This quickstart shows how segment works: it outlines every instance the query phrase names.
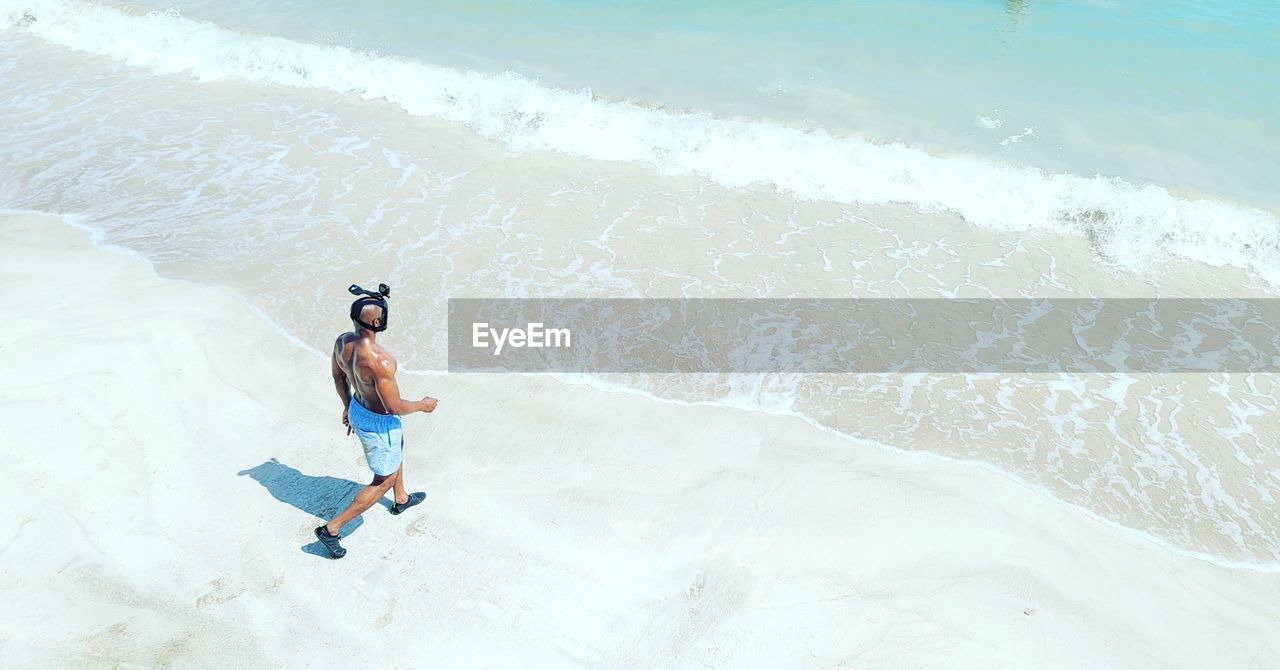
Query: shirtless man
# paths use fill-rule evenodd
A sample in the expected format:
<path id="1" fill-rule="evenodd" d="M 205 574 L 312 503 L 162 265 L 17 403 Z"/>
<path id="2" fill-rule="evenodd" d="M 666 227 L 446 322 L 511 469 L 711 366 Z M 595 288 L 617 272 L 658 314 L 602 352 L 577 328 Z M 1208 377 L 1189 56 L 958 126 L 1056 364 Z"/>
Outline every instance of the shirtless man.
<path id="1" fill-rule="evenodd" d="M 424 492 L 406 493 L 403 481 L 403 442 L 400 415 L 416 412 L 433 412 L 438 400 L 427 396 L 416 402 L 402 398 L 395 377 L 397 367 L 395 359 L 376 342 L 376 334 L 386 328 L 388 307 L 384 297 L 371 293 L 354 301 L 351 310 L 354 331 L 341 334 L 335 342 L 331 364 L 335 387 L 344 405 L 343 422 L 349 434 L 355 432 L 363 446 L 367 462 L 374 475 L 371 483 L 362 489 L 346 509 L 326 524 L 315 529 L 316 536 L 335 560 L 347 554 L 339 542 L 341 527 L 374 505 L 391 488 L 394 492 L 395 501 L 389 510 L 396 515 L 425 500 Z"/>

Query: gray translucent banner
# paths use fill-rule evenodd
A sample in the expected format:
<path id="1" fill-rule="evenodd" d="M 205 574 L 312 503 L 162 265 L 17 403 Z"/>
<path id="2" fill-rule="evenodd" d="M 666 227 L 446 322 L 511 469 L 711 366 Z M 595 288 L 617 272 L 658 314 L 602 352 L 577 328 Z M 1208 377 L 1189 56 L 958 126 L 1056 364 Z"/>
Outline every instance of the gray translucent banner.
<path id="1" fill-rule="evenodd" d="M 847 373 L 1280 372 L 1280 299 L 971 299 L 450 299 L 448 323 L 448 369 L 454 372 L 674 373 Z"/>

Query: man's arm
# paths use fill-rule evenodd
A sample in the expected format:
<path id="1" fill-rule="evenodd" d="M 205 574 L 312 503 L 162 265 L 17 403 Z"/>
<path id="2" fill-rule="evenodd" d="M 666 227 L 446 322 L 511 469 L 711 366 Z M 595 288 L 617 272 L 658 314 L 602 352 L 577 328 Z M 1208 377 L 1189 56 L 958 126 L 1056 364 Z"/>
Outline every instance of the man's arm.
<path id="1" fill-rule="evenodd" d="M 348 436 L 352 431 L 348 416 L 348 412 L 351 398 L 350 393 L 350 387 L 347 377 L 338 362 L 343 349 L 343 338 L 339 337 L 335 344 L 334 350 L 331 356 L 331 373 L 333 377 L 336 389 L 343 403 L 342 423 L 346 427 Z"/>
<path id="2" fill-rule="evenodd" d="M 379 357 L 375 370 L 375 386 L 384 406 L 389 412 L 399 415 L 409 414 L 415 412 L 431 412 L 436 408 L 437 400 L 428 396 L 418 401 L 413 401 L 402 398 L 395 377 L 397 367 L 395 361 L 388 357 Z"/>
<path id="3" fill-rule="evenodd" d="M 344 410 L 349 406 L 351 397 L 350 394 L 350 385 L 345 373 L 339 364 L 339 357 L 343 349 L 343 341 L 340 337 L 336 342 L 331 357 L 331 372 L 337 392 L 343 402 Z"/>

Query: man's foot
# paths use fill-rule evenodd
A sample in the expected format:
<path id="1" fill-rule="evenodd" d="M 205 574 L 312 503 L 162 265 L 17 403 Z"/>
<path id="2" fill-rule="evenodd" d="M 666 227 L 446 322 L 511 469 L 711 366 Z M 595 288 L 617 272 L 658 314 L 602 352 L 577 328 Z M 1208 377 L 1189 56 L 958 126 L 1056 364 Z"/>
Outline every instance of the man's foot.
<path id="1" fill-rule="evenodd" d="M 425 493 L 421 492 L 416 492 L 409 495 L 407 501 L 403 503 L 397 502 L 390 507 L 390 513 L 394 515 L 400 514 L 409 508 L 417 505 L 425 500 Z"/>
<path id="2" fill-rule="evenodd" d="M 314 532 L 317 538 L 328 551 L 333 559 L 339 559 L 346 555 L 346 549 L 341 546 L 339 542 L 339 537 L 335 535 L 331 535 L 327 529 L 327 525 L 323 525 L 316 528 Z"/>

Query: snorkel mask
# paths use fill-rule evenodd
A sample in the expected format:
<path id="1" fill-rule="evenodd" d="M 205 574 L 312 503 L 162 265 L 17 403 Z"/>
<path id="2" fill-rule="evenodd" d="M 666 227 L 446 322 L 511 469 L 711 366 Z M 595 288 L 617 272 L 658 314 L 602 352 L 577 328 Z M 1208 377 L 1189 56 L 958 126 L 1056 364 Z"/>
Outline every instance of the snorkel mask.
<path id="1" fill-rule="evenodd" d="M 352 320 L 367 330 L 374 332 L 383 332 L 387 327 L 389 309 L 386 299 L 391 293 L 390 287 L 385 284 L 380 284 L 377 292 L 365 289 L 353 283 L 348 289 L 351 294 L 359 296 L 351 305 L 350 314 Z M 366 305 L 378 305 L 382 311 L 381 324 L 377 326 L 366 323 L 360 319 L 360 313 Z"/>

